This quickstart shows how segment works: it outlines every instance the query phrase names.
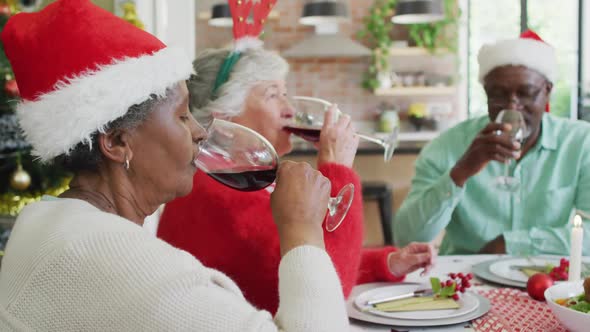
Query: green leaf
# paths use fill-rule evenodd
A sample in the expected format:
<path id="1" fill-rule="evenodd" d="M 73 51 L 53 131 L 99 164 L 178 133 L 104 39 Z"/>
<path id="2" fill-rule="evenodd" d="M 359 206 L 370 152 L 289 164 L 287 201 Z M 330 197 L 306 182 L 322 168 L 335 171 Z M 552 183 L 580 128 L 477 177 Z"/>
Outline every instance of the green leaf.
<path id="1" fill-rule="evenodd" d="M 442 297 L 449 297 L 455 294 L 455 289 L 456 287 L 454 283 L 453 285 L 444 287 L 441 291 L 439 295 Z"/>
<path id="2" fill-rule="evenodd" d="M 585 301 L 582 301 L 578 303 L 569 307 L 571 309 L 582 312 L 586 313 L 590 312 L 590 303 L 589 303 Z"/>
<path id="3" fill-rule="evenodd" d="M 438 294 L 441 289 L 440 283 L 440 279 L 435 277 L 431 277 L 430 280 L 431 285 L 433 293 L 436 294 Z"/>
<path id="4" fill-rule="evenodd" d="M 546 264 L 545 269 L 545 273 L 549 274 L 553 269 L 555 267 L 551 264 Z"/>

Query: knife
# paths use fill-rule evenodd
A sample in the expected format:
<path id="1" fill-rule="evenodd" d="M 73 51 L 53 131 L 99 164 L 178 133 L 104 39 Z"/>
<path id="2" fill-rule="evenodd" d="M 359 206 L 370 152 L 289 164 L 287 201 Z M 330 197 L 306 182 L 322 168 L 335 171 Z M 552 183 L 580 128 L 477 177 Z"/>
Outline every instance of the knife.
<path id="1" fill-rule="evenodd" d="M 547 268 L 546 266 L 535 266 L 517 265 L 513 265 L 509 267 L 514 270 L 519 270 L 526 269 L 541 272 L 546 272 Z"/>
<path id="2" fill-rule="evenodd" d="M 403 294 L 399 295 L 392 296 L 384 298 L 376 299 L 371 300 L 367 302 L 367 305 L 369 305 L 373 306 L 377 304 L 403 299 L 415 297 L 425 297 L 434 295 L 432 289 L 422 289 L 420 290 L 416 290 L 416 291 Z"/>

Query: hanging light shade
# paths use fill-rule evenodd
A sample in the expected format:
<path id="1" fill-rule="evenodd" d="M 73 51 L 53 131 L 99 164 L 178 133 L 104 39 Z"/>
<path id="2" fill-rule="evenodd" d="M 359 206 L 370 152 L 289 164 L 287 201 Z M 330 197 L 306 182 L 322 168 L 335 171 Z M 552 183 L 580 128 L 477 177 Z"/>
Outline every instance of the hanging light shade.
<path id="1" fill-rule="evenodd" d="M 346 21 L 348 18 L 347 9 L 344 3 L 333 1 L 318 1 L 304 4 L 303 13 L 299 21 L 303 25 L 316 25 L 325 23 Z"/>
<path id="2" fill-rule="evenodd" d="M 311 25 L 315 27 L 315 33 L 294 45 L 283 53 L 284 56 L 292 58 L 301 58 L 314 57 L 318 58 L 345 57 L 362 57 L 371 55 L 371 50 L 359 43 L 340 33 L 339 28 L 340 23 L 348 21 L 348 10 L 346 5 L 342 2 L 334 1 L 309 1 L 304 5 L 302 15 L 299 22 L 304 25 Z"/>
<path id="3" fill-rule="evenodd" d="M 209 25 L 217 27 L 229 27 L 233 26 L 233 22 L 229 5 L 225 3 L 226 4 L 217 4 L 212 7 L 211 17 L 208 22 Z"/>
<path id="4" fill-rule="evenodd" d="M 20 0 L 16 2 L 19 3 L 21 7 L 21 9 L 25 12 L 31 12 L 36 10 L 39 8 L 41 1 L 42 0 Z"/>
<path id="5" fill-rule="evenodd" d="M 395 14 L 392 18 L 392 22 L 398 24 L 409 24 L 430 23 L 442 20 L 445 16 L 442 0 L 400 0 L 396 6 Z"/>

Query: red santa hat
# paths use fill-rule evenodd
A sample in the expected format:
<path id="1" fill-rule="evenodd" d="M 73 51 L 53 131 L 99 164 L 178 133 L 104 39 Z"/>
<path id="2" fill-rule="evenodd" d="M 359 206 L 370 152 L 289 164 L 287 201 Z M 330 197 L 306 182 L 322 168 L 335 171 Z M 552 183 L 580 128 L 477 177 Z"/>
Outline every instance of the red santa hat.
<path id="1" fill-rule="evenodd" d="M 555 82 L 557 75 L 557 61 L 555 49 L 544 41 L 532 30 L 527 30 L 520 35 L 521 38 L 504 40 L 482 46 L 478 54 L 479 70 L 479 79 L 481 83 L 486 75 L 496 67 L 508 65 L 521 65 L 537 71 L 543 75 L 551 82 Z"/>
<path id="2" fill-rule="evenodd" d="M 92 133 L 104 130 L 108 123 L 124 115 L 131 106 L 147 100 L 152 94 L 164 96 L 167 89 L 180 81 L 187 80 L 193 70 L 190 60 L 181 50 L 168 47 L 155 37 L 93 4 L 88 0 L 58 0 L 37 13 L 20 13 L 10 18 L 2 31 L 1 37 L 6 54 L 12 66 L 22 99 L 17 108 L 17 115 L 27 138 L 33 147 L 33 153 L 43 161 L 48 161 L 61 154 L 67 153 L 80 142 L 90 143 Z"/>

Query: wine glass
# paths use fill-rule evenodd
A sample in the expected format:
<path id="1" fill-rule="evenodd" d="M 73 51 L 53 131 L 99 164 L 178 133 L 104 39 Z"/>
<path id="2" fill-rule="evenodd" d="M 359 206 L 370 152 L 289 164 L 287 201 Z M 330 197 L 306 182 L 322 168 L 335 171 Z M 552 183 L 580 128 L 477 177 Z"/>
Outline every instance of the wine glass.
<path id="1" fill-rule="evenodd" d="M 521 112 L 510 109 L 504 109 L 498 114 L 495 121 L 496 123 L 509 124 L 511 125 L 511 129 L 508 133 L 514 142 L 518 142 L 522 145 L 529 134 L 529 130 Z M 504 175 L 498 176 L 495 180 L 496 187 L 499 189 L 512 192 L 516 191 L 520 185 L 519 179 L 510 175 L 510 169 L 513 159 L 509 159 L 505 164 Z M 497 134 L 501 135 L 502 131 L 498 131 Z"/>
<path id="2" fill-rule="evenodd" d="M 292 122 L 284 129 L 310 142 L 318 142 L 324 119 L 324 114 L 333 104 L 320 98 L 302 96 L 291 97 L 293 107 L 295 108 L 295 115 Z M 379 138 L 359 133 L 355 133 L 359 138 L 381 145 L 384 149 L 384 162 L 390 161 L 396 148 L 398 143 L 399 127 L 396 126 L 392 132 L 385 138 Z M 343 114 L 338 112 L 339 115 Z"/>
<path id="3" fill-rule="evenodd" d="M 275 182 L 279 160 L 278 156 L 272 144 L 264 137 L 252 129 L 231 122 L 218 119 L 214 119 L 208 129 L 208 138 L 200 145 L 200 151 L 193 163 L 196 167 L 219 182 L 229 187 L 242 191 L 254 191 L 263 189 Z M 337 197 L 331 197 L 329 201 L 325 227 L 327 231 L 332 232 L 338 227 L 346 215 L 351 205 L 354 194 L 354 188 L 353 184 L 347 184 L 340 192 Z"/>

